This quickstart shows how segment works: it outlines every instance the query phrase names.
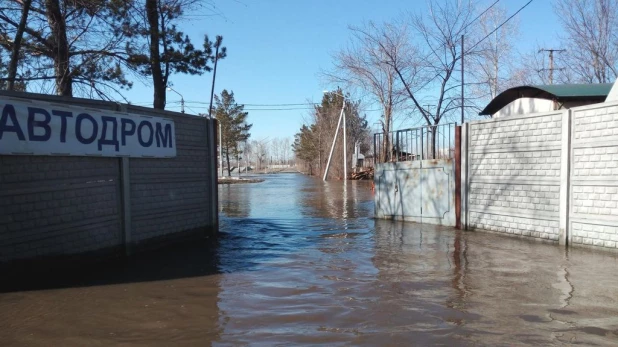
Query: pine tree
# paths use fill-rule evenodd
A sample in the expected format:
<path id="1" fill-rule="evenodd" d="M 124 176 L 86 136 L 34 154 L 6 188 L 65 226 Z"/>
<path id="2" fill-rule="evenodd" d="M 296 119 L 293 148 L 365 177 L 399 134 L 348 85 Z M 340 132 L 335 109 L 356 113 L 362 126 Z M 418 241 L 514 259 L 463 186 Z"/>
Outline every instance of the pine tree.
<path id="1" fill-rule="evenodd" d="M 234 158 L 238 159 L 242 152 L 240 144 L 248 140 L 250 136 L 249 132 L 253 124 L 246 123 L 248 112 L 244 112 L 244 105 L 237 104 L 235 100 L 233 91 L 223 90 L 220 97 L 216 94 L 215 99 L 215 109 L 214 111 L 216 119 L 221 123 L 222 149 L 222 155 L 225 155 L 228 169 L 228 175 L 231 175 L 230 155 Z"/>
<path id="2" fill-rule="evenodd" d="M 201 75 L 212 70 L 209 63 L 214 62 L 213 45 L 217 44 L 220 46 L 222 37 L 218 36 L 214 44 L 205 34 L 201 49 L 195 47 L 187 35 L 178 29 L 177 25 L 183 17 L 186 12 L 194 10 L 201 5 L 199 0 L 134 0 L 134 10 L 138 15 L 138 20 L 127 24 L 125 31 L 135 35 L 135 40 L 127 48 L 130 64 L 142 75 L 151 77 L 153 85 L 153 108 L 158 109 L 164 109 L 166 104 L 166 88 L 170 85 L 169 79 L 172 74 L 179 73 L 194 75 Z M 226 47 L 220 47 L 217 59 L 223 59 L 226 55 Z"/>

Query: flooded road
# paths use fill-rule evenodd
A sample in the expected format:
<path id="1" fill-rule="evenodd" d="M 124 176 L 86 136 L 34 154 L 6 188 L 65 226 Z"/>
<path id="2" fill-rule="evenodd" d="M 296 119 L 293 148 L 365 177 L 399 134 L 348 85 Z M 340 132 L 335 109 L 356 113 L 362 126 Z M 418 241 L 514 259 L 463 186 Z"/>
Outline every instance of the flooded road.
<path id="1" fill-rule="evenodd" d="M 220 186 L 221 235 L 217 243 L 195 242 L 139 256 L 126 263 L 97 268 L 87 273 L 52 274 L 53 280 L 30 283 L 19 288 L 5 289 L 0 294 L 0 345 L 78 345 L 260 345 L 321 344 L 330 345 L 503 345 L 526 344 L 555 345 L 569 344 L 614 345 L 618 343 L 618 254 L 578 249 L 566 251 L 560 247 L 484 233 L 460 232 L 449 228 L 373 220 L 373 196 L 368 182 L 326 182 L 296 174 L 267 175 L 264 183 Z"/>

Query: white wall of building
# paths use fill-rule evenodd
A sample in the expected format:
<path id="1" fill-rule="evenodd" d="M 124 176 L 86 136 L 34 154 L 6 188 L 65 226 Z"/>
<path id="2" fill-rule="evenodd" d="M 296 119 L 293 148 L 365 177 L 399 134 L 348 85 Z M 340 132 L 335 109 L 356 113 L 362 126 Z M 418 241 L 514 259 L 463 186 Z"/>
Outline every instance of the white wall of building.
<path id="1" fill-rule="evenodd" d="M 591 101 L 573 101 L 561 103 L 555 102 L 551 100 L 536 98 L 520 98 L 506 105 L 500 110 L 492 115 L 492 118 L 497 118 L 510 116 L 527 115 L 535 113 L 542 113 L 551 112 L 556 110 L 567 109 L 591 104 Z"/>

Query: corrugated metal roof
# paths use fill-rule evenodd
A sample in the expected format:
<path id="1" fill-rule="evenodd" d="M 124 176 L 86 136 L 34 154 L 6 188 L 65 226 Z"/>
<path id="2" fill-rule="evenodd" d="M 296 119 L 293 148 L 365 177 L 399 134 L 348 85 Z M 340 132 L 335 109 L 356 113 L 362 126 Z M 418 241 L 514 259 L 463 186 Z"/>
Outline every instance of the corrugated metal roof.
<path id="1" fill-rule="evenodd" d="M 505 106 L 513 101 L 524 97 L 545 99 L 559 101 L 557 102 L 584 100 L 588 100 L 592 102 L 603 102 L 609 93 L 613 85 L 611 82 L 604 84 L 572 84 L 550 85 L 532 85 L 515 87 L 504 91 L 494 98 L 480 113 L 482 115 L 491 115 L 497 112 Z"/>
<path id="2" fill-rule="evenodd" d="M 603 84 L 572 84 L 550 85 L 534 85 L 530 87 L 544 90 L 558 97 L 571 97 L 594 96 L 607 96 L 609 93 L 614 83 L 607 83 Z"/>

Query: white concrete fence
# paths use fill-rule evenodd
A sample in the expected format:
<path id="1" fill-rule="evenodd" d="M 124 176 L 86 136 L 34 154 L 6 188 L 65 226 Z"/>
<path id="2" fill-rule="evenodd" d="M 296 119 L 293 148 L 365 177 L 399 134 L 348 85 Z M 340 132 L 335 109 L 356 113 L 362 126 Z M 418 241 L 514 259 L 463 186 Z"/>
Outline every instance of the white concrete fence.
<path id="1" fill-rule="evenodd" d="M 466 123 L 461 128 L 461 227 L 470 230 L 484 230 L 516 236 L 534 238 L 566 245 L 585 245 L 618 250 L 618 100 L 564 110 L 498 118 Z M 454 186 L 457 161 L 419 160 L 376 164 L 375 188 L 376 217 L 455 226 L 457 199 Z"/>
<path id="2" fill-rule="evenodd" d="M 462 131 L 462 226 L 472 230 L 484 230 L 554 241 L 564 245 L 587 245 L 615 249 L 618 245 L 618 103 L 612 102 L 579 107 L 573 109 L 471 122 L 464 125 Z"/>

